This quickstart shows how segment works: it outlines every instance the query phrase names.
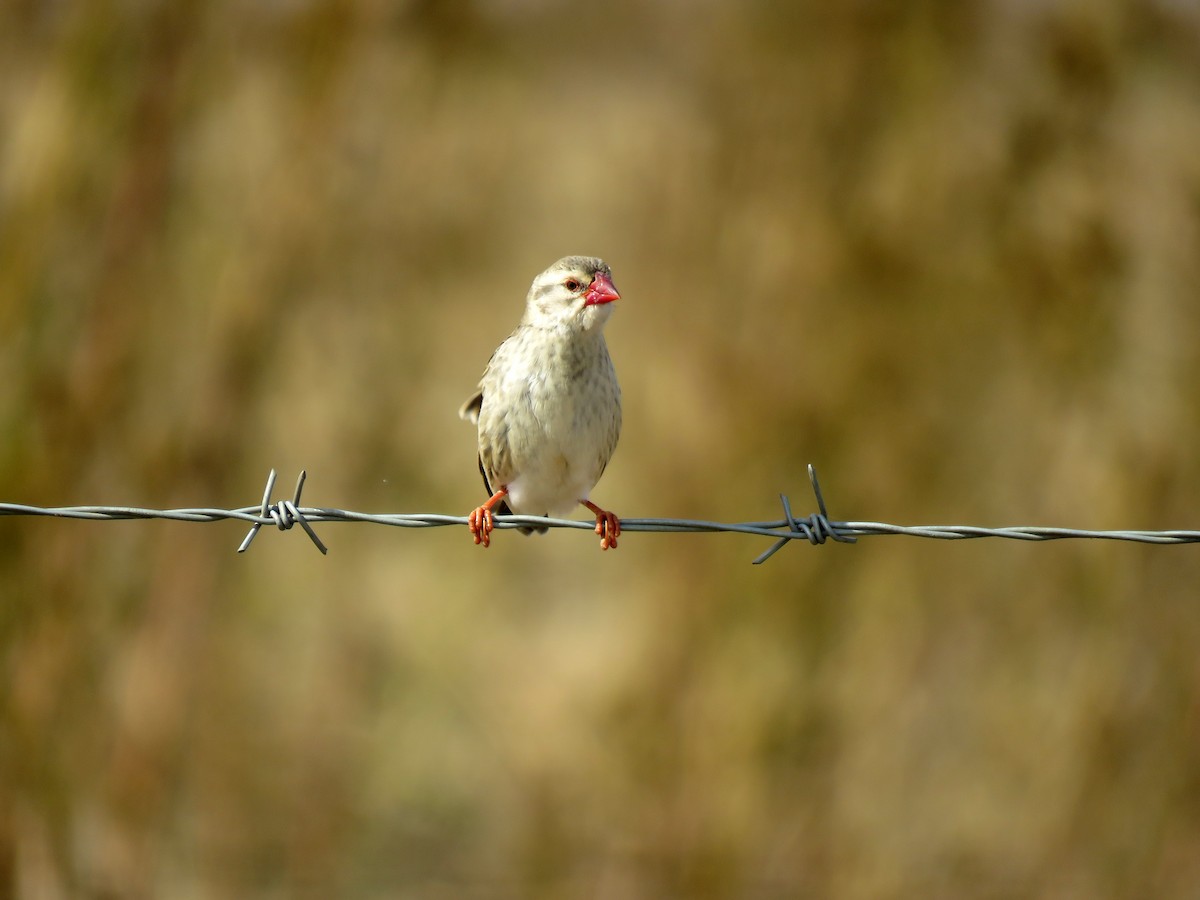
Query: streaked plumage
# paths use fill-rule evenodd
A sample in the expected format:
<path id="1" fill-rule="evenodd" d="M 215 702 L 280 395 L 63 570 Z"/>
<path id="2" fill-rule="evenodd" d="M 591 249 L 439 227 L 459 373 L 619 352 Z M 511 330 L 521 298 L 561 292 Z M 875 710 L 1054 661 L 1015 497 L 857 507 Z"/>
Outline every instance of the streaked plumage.
<path id="1" fill-rule="evenodd" d="M 472 514 L 472 532 L 477 543 L 490 544 L 490 513 L 563 516 L 582 503 L 595 513 L 603 548 L 616 547 L 620 521 L 589 502 L 589 494 L 603 472 L 615 448 L 621 425 L 620 391 L 602 331 L 618 295 L 612 284 L 610 268 L 602 260 L 579 256 L 563 258 L 535 278 L 527 296 L 525 314 L 513 334 L 493 353 L 474 395 L 461 408 L 460 415 L 478 425 L 479 466 L 490 500 Z"/>

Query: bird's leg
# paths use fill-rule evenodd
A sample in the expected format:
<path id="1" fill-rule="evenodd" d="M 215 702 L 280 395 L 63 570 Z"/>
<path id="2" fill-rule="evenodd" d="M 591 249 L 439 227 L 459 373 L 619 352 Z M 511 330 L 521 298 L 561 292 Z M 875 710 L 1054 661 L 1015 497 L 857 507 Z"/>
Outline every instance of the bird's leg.
<path id="1" fill-rule="evenodd" d="M 604 510 L 588 500 L 580 500 L 581 504 L 588 508 L 596 517 L 597 522 L 595 532 L 601 536 L 601 546 L 603 550 L 617 547 L 617 539 L 621 532 L 620 520 L 614 513 Z"/>
<path id="2" fill-rule="evenodd" d="M 501 486 L 485 503 L 471 512 L 468 518 L 469 529 L 476 545 L 482 544 L 485 548 L 490 546 L 490 535 L 494 528 L 494 516 L 492 510 L 509 492 L 506 486 Z"/>

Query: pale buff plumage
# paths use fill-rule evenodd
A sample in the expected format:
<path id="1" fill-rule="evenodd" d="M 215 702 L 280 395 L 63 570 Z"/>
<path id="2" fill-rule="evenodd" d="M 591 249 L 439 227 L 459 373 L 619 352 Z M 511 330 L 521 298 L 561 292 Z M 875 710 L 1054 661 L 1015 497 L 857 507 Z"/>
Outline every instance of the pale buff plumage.
<path id="1" fill-rule="evenodd" d="M 477 543 L 490 544 L 491 513 L 563 516 L 583 502 L 596 515 L 603 548 L 616 547 L 620 520 L 591 503 L 588 497 L 616 448 L 621 422 L 620 390 L 602 331 L 618 295 L 612 285 L 610 268 L 601 260 L 588 257 L 566 257 L 535 278 L 527 296 L 525 313 L 514 333 L 493 353 L 474 395 L 461 408 L 460 415 L 478 425 L 479 465 L 490 500 L 471 515 L 471 530 Z"/>

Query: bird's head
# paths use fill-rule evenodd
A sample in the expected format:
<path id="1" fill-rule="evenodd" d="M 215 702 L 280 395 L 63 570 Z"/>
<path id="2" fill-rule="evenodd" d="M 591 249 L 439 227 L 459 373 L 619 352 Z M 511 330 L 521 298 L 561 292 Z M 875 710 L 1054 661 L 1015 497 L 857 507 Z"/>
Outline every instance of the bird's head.
<path id="1" fill-rule="evenodd" d="M 528 294 L 525 321 L 539 327 L 567 327 L 576 331 L 588 331 L 602 327 L 612 312 L 611 302 L 621 298 L 613 284 L 610 267 L 602 259 L 579 256 L 572 256 L 561 259 L 535 278 Z"/>

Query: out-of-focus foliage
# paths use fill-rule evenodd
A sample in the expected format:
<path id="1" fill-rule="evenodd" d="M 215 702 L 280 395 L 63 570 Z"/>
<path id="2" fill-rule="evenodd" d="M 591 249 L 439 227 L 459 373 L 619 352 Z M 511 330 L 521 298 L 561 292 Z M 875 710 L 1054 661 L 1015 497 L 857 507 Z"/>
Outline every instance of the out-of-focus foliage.
<path id="1" fill-rule="evenodd" d="M 564 2 L 20 0 L 0 5 L 0 499 L 40 504 L 252 505 L 269 468 L 310 470 L 307 503 L 377 511 L 465 511 L 480 500 L 471 431 L 453 413 L 516 318 L 531 276 L 566 253 L 604 255 L 624 296 L 607 333 L 625 392 L 625 435 L 595 498 L 625 515 L 774 518 L 781 489 L 807 512 L 804 463 L 817 464 L 835 519 L 1194 529 L 1200 506 L 1200 10 L 1177 0 L 1142 2 Z M 900 538 L 783 551 L 760 569 L 747 564 L 766 542 L 734 536 L 628 535 L 614 554 L 579 532 L 524 539 L 506 531 L 483 553 L 462 533 L 325 525 L 326 559 L 299 534 L 264 534 L 238 558 L 239 526 L 0 520 L 0 895 L 19 897 L 1192 897 L 1200 880 L 1200 557 L 1192 546 L 940 544 Z"/>

